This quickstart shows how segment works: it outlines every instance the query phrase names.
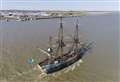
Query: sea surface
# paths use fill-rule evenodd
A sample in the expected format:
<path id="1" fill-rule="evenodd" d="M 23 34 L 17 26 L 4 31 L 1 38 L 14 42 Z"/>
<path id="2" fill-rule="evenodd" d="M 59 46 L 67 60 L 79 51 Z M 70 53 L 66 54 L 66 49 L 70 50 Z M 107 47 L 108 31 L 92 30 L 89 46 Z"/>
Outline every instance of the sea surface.
<path id="1" fill-rule="evenodd" d="M 119 13 L 117 12 L 111 12 L 113 13 L 104 14 L 92 15 L 77 17 L 73 17 L 63 18 L 64 36 L 69 36 L 73 35 L 73 31 L 75 27 L 76 19 L 80 20 L 79 21 L 79 30 L 80 40 L 90 42 L 94 41 L 94 46 L 83 58 L 83 63 L 80 64 L 80 66 L 76 66 L 74 70 L 70 70 L 70 71 L 66 73 L 62 72 L 59 72 L 59 75 L 53 75 L 42 78 L 41 79 L 40 72 L 37 68 L 36 71 L 34 68 L 39 61 L 42 61 L 46 56 L 47 55 L 42 53 L 36 48 L 39 47 L 43 49 L 47 49 L 48 45 L 48 38 L 51 34 L 55 39 L 57 36 L 58 30 L 60 25 L 59 24 L 60 21 L 59 18 L 49 19 L 43 19 L 36 21 L 11 21 L 7 22 L 5 21 L 1 21 L 0 28 L 0 82 L 120 82 L 119 77 L 119 71 L 120 73 L 119 66 L 119 62 L 118 43 L 119 23 L 118 19 L 119 17 Z M 32 65 L 27 63 L 28 58 L 33 58 L 34 60 L 33 64 Z"/>

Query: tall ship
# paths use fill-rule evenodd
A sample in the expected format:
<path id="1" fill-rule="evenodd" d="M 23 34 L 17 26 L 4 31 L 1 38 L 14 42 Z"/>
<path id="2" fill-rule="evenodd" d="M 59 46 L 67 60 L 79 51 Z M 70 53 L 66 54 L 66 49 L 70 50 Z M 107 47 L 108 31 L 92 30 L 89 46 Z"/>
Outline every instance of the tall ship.
<path id="1" fill-rule="evenodd" d="M 65 48 L 67 44 L 64 40 L 63 30 L 63 26 L 62 19 L 63 19 L 61 16 L 60 21 L 60 26 L 58 34 L 58 38 L 56 42 L 57 47 L 56 48 L 55 50 L 52 46 L 52 37 L 49 37 L 49 48 L 46 50 L 42 50 L 44 49 L 39 48 L 40 51 L 46 54 L 47 54 L 47 58 L 40 62 L 38 64 L 39 67 L 42 71 L 43 72 L 47 74 L 51 74 L 53 73 L 61 70 L 68 67 L 82 59 L 83 57 L 89 49 L 91 49 L 92 42 L 90 43 L 85 43 L 80 41 L 79 36 L 79 32 L 78 19 L 74 30 L 74 36 L 73 34 L 72 40 L 70 44 L 70 46 L 67 51 L 68 52 L 65 52 Z"/>

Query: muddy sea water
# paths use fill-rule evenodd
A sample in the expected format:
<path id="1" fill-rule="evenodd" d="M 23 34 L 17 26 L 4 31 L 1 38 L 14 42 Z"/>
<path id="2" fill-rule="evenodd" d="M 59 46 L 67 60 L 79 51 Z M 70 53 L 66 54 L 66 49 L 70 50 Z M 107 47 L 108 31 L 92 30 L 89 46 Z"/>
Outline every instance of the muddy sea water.
<path id="1" fill-rule="evenodd" d="M 42 53 L 35 47 L 39 47 L 45 50 L 48 46 L 48 38 L 50 34 L 54 37 L 58 36 L 56 35 L 58 31 L 59 25 L 59 20 L 58 18 L 52 19 L 43 19 L 36 21 L 11 21 L 7 22 L 5 21 L 1 21 L 0 28 L 0 82 L 119 82 L 119 71 L 120 73 L 119 66 L 119 61 L 118 44 L 118 40 L 119 24 L 118 17 L 119 13 L 117 12 L 112 12 L 114 13 L 85 16 L 78 17 L 79 23 L 79 30 L 80 40 L 82 41 L 86 41 L 90 42 L 94 41 L 94 45 L 93 49 L 88 52 L 83 58 L 83 62 L 72 71 L 70 71 L 66 73 L 62 72 L 59 72 L 59 75 L 48 76 L 41 79 L 39 70 L 33 70 L 33 69 L 39 61 L 43 60 L 46 56 L 47 55 Z M 63 19 L 64 33 L 65 36 L 73 34 L 73 29 L 75 28 L 75 24 L 76 18 L 74 17 L 71 17 Z M 33 58 L 34 60 L 33 64 L 32 65 L 27 63 L 28 58 Z"/>

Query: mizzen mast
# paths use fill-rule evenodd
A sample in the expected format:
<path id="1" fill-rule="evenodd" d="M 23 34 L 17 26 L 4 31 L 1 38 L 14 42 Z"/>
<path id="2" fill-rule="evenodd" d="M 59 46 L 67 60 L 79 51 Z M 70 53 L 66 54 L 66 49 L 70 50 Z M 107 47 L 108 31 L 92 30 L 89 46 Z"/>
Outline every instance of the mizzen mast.
<path id="1" fill-rule="evenodd" d="M 48 51 L 52 56 L 53 51 L 52 46 L 52 38 L 53 37 L 49 36 L 49 46 Z"/>

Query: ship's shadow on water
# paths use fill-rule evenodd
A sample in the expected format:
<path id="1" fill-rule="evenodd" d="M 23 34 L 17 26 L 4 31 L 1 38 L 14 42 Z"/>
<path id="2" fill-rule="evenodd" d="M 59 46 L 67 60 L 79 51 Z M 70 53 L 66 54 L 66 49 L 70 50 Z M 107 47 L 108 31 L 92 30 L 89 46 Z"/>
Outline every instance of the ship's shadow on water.
<path id="1" fill-rule="evenodd" d="M 118 71 L 119 73 L 118 64 L 118 34 L 118 29 L 119 25 L 118 20 L 118 13 L 113 13 L 98 15 L 87 16 L 79 17 L 79 28 L 80 40 L 87 40 L 91 42 L 93 41 L 95 42 L 95 46 L 93 48 L 92 52 L 88 52 L 83 58 L 83 62 L 81 64 L 77 63 L 74 64 L 70 67 L 66 68 L 63 70 L 57 72 L 50 75 L 41 75 L 41 71 L 35 66 L 47 56 L 38 50 L 35 48 L 38 46 L 43 49 L 45 49 L 48 47 L 46 43 L 48 43 L 48 36 L 52 34 L 55 38 L 59 27 L 59 19 L 45 19 L 37 21 L 17 22 L 13 21 L 9 22 L 2 22 L 0 26 L 1 26 L 3 34 L 3 39 L 2 50 L 0 47 L 0 49 L 3 54 L 0 54 L 3 57 L 0 61 L 0 82 L 62 82 L 77 82 L 75 81 L 82 82 L 118 82 Z M 69 34 L 73 33 L 73 28 L 75 27 L 74 18 L 63 18 L 63 23 L 65 35 L 69 35 Z M 32 64 L 28 64 L 27 61 L 30 57 L 34 59 L 34 63 Z"/>

